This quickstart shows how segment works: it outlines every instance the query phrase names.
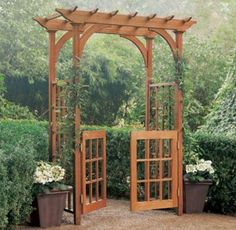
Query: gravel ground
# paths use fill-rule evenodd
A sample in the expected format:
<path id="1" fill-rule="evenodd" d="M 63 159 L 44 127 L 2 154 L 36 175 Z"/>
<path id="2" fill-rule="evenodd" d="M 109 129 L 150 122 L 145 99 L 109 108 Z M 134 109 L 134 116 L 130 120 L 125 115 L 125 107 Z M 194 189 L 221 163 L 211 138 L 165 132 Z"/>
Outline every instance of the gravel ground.
<path id="1" fill-rule="evenodd" d="M 215 230 L 222 229 L 236 230 L 236 217 L 204 213 L 205 214 L 186 214 L 182 216 L 178 216 L 171 210 L 167 210 L 165 211 L 161 210 L 157 210 L 138 212 L 134 213 L 129 211 L 129 201 L 119 200 L 108 200 L 107 207 L 88 214 L 82 216 L 82 224 L 78 226 L 73 225 L 73 215 L 64 212 L 63 223 L 61 227 L 48 228 L 51 230 L 112 230 L 162 230 L 181 229 L 192 230 L 192 229 L 207 230 L 213 229 Z M 24 226 L 19 226 L 16 230 L 37 230 L 41 228 L 35 228 Z"/>

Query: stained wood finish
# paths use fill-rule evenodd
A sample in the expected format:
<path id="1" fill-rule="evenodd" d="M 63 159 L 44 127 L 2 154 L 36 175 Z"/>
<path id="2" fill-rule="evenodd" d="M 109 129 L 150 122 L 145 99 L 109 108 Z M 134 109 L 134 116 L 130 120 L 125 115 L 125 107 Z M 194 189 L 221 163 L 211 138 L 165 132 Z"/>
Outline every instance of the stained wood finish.
<path id="1" fill-rule="evenodd" d="M 90 11 L 85 11 L 77 10 L 73 12 L 67 9 L 56 9 L 57 12 L 61 14 L 64 18 L 71 22 L 76 23 L 100 24 L 114 25 L 125 26 L 136 27 L 164 29 L 181 31 L 185 31 L 186 30 L 190 27 L 196 22 L 192 20 L 186 21 L 182 19 L 175 19 L 168 21 L 164 18 L 153 18 L 142 16 L 131 17 L 128 15 L 122 15 L 120 14 L 112 15 L 109 13 L 104 13 L 96 12 L 98 13 L 91 15 Z"/>
<path id="2" fill-rule="evenodd" d="M 131 200 L 131 211 L 147 210 L 165 208 L 174 208 L 178 207 L 178 198 L 177 194 L 178 180 L 178 176 L 177 172 L 178 166 L 177 137 L 177 131 L 135 131 L 131 133 L 131 192 L 130 196 Z M 140 162 L 145 163 L 145 169 L 143 172 L 139 166 Z M 159 148 L 155 148 L 155 152 L 152 147 L 158 142 L 155 141 L 159 141 Z M 140 141 L 144 142 L 144 149 L 140 149 Z M 170 143 L 171 148 L 166 144 L 166 140 Z M 155 175 L 153 175 L 153 166 L 155 166 Z M 139 179 L 142 175 L 143 173 L 144 179 Z M 141 155 L 139 154 L 144 151 L 146 152 Z M 160 167 L 156 167 L 158 162 Z M 146 169 L 146 165 L 148 165 L 148 170 Z M 142 183 L 145 185 L 141 187 Z"/>
<path id="3" fill-rule="evenodd" d="M 101 208 L 106 207 L 106 147 L 106 135 L 105 131 L 84 131 L 82 135 L 83 142 L 82 143 L 82 203 L 82 210 L 83 214 L 88 213 Z"/>
<path id="4" fill-rule="evenodd" d="M 165 83 L 161 85 L 152 84 L 152 41 L 155 36 L 159 35 L 163 37 L 170 47 L 174 56 L 175 62 L 180 62 L 182 57 L 183 33 L 194 24 L 197 23 L 191 17 L 184 19 L 175 19 L 173 15 L 161 18 L 154 14 L 147 16 L 139 16 L 137 12 L 127 15 L 123 15 L 116 11 L 108 13 L 101 12 L 97 9 L 90 11 L 81 11 L 76 6 L 72 9 L 56 9 L 57 13 L 44 18 L 38 17 L 33 19 L 37 22 L 49 32 L 49 124 L 50 129 L 49 142 L 49 153 L 53 162 L 63 157 L 65 163 L 65 157 L 62 152 L 61 143 L 65 143 L 66 137 L 60 134 L 62 131 L 62 117 L 66 116 L 66 109 L 61 109 L 58 113 L 58 106 L 65 107 L 60 97 L 56 82 L 56 62 L 60 51 L 64 45 L 69 39 L 73 38 L 73 46 L 74 68 L 79 68 L 79 62 L 85 45 L 88 39 L 95 33 L 116 34 L 128 39 L 138 47 L 143 56 L 146 69 L 146 74 L 145 87 L 146 85 L 145 133 L 132 134 L 134 141 L 131 142 L 131 146 L 132 152 L 136 150 L 138 138 L 144 139 L 144 145 L 145 159 L 137 159 L 136 154 L 131 154 L 132 162 L 141 163 L 145 165 L 144 169 L 145 179 L 135 180 L 135 176 L 137 173 L 137 167 L 131 174 L 131 203 L 136 205 L 137 201 L 134 196 L 137 189 L 133 182 L 143 184 L 144 196 L 147 201 L 141 202 L 132 208 L 139 210 L 154 208 L 157 206 L 160 208 L 174 206 L 178 207 L 178 214 L 181 215 L 183 211 L 182 188 L 182 123 L 183 97 L 181 89 L 177 90 L 175 96 L 174 129 L 177 133 L 178 147 L 178 172 L 172 163 L 172 169 L 168 168 L 168 178 L 148 178 L 153 174 L 148 170 L 155 165 L 156 176 L 161 177 L 166 175 L 158 175 L 158 170 L 165 167 L 164 162 L 167 161 L 175 162 L 174 158 L 176 151 L 176 138 L 172 136 L 171 131 L 162 131 L 162 135 L 171 140 L 168 145 L 165 144 L 165 140 L 159 134 L 150 132 L 151 115 L 151 90 L 155 91 L 157 96 L 160 92 L 160 87 L 179 87 L 179 80 L 174 84 Z M 81 142 L 80 133 L 80 108 L 76 106 L 75 110 L 74 133 L 74 181 L 73 192 L 70 193 L 68 206 L 70 211 L 74 213 L 74 224 L 80 224 L 82 211 L 87 212 L 105 205 L 101 202 L 95 202 L 97 205 L 88 205 L 87 209 L 83 209 L 81 202 L 82 187 L 96 182 L 94 189 L 96 192 L 96 201 L 99 200 L 98 194 L 99 188 L 96 183 L 103 181 L 98 175 L 88 183 L 83 179 L 81 170 L 82 166 L 81 151 L 80 146 Z M 167 114 L 163 109 L 161 117 L 158 115 L 163 107 L 163 101 L 156 100 L 155 104 L 156 110 L 156 121 L 161 118 L 163 123 L 156 123 L 154 129 L 166 129 L 165 124 L 165 118 L 172 108 L 170 105 Z M 161 199 L 153 201 L 152 193 L 152 189 L 148 184 L 156 183 L 154 187 L 155 193 L 159 193 L 159 198 L 163 198 L 164 193 L 160 188 L 167 182 L 167 190 L 172 190 L 171 199 L 165 200 Z M 86 159 L 85 164 L 95 164 L 96 171 L 99 167 L 98 163 L 102 158 L 96 154 L 92 158 Z M 175 204 L 177 191 L 175 185 L 171 187 L 169 182 L 173 183 L 175 175 L 178 180 L 179 196 L 177 205 Z M 155 145 L 158 150 L 155 156 L 151 157 L 152 151 L 148 148 L 153 145 L 153 134 L 156 139 Z M 174 155 L 173 157 L 165 157 L 163 154 L 165 150 L 166 145 Z M 165 100 L 171 100 L 170 88 L 166 91 Z M 56 40 L 56 35 L 57 31 L 66 31 Z M 146 44 L 136 37 L 141 36 L 146 39 Z M 79 84 L 79 75 L 73 83 Z M 106 197 L 106 191 L 104 187 L 102 194 Z M 71 207 L 72 195 L 73 193 L 73 207 Z M 180 74 L 178 67 L 175 73 Z M 90 191 L 90 201 L 93 197 Z M 104 170 L 102 178 L 105 180 Z M 169 125 L 169 129 L 174 128 Z M 169 174 L 173 175 L 170 179 Z"/>
<path id="5" fill-rule="evenodd" d="M 178 166 L 179 164 L 178 171 L 178 176 L 179 178 L 178 183 L 179 189 L 178 210 L 178 215 L 182 215 L 183 213 L 183 163 L 183 113 L 183 93 L 181 89 L 179 87 L 179 89 L 176 93 L 177 104 L 176 107 L 176 116 L 177 114 L 176 120 L 175 129 L 178 130 L 178 147 L 179 145 L 178 152 Z M 176 36 L 177 52 L 177 56 L 176 61 L 181 63 L 182 59 L 183 51 L 183 33 L 179 32 L 176 32 Z M 177 75 L 181 76 L 180 70 L 176 68 Z"/>
<path id="6" fill-rule="evenodd" d="M 55 82 L 56 78 L 56 66 L 55 49 L 55 45 L 56 41 L 55 36 L 55 31 L 49 31 L 49 78 L 48 82 L 49 102 L 49 151 L 49 156 L 52 161 L 55 162 L 56 158 L 56 85 L 52 83 Z"/>
<path id="7" fill-rule="evenodd" d="M 78 225 L 81 223 L 81 215 L 82 211 L 81 196 L 82 192 L 81 179 L 82 176 L 81 171 L 81 150 L 79 147 L 81 142 L 80 135 L 80 108 L 76 105 L 74 109 L 75 114 L 74 127 L 74 135 L 73 133 L 74 139 L 74 191 L 73 195 L 74 215 L 74 223 Z M 76 25 L 73 25 L 73 68 L 78 68 L 79 64 L 79 59 L 81 50 L 80 49 L 80 41 L 81 33 L 79 25 L 74 24 Z M 80 76 L 74 76 L 73 81 L 74 84 L 79 84 L 80 78 Z"/>

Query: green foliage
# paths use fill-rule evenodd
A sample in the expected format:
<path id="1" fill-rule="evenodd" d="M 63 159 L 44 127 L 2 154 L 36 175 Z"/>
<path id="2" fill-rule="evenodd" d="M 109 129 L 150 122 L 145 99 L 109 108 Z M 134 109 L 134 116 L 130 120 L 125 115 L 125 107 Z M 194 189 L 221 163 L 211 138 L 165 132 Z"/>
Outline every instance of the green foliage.
<path id="1" fill-rule="evenodd" d="M 233 59 L 232 57 L 232 62 L 226 79 L 224 83 L 220 89 L 217 95 L 213 105 L 211 111 L 206 118 L 206 124 L 201 129 L 212 133 L 223 133 L 229 135 L 235 135 L 236 133 L 236 54 L 235 52 Z"/>
<path id="2" fill-rule="evenodd" d="M 8 206 L 8 202 L 7 198 L 8 198 L 9 185 L 7 175 L 7 170 L 4 164 L 5 163 L 3 157 L 2 158 L 3 154 L 1 150 L 0 151 L 0 179 L 1 177 L 0 184 L 0 229 L 3 229 L 6 225 L 8 221 L 7 222 Z"/>
<path id="3" fill-rule="evenodd" d="M 130 175 L 130 154 L 129 150 L 130 146 L 130 129 L 108 129 L 107 132 L 107 176 L 108 174 L 107 182 L 107 188 L 109 196 L 122 197 L 129 197 L 129 192 L 130 188 L 127 179 Z"/>
<path id="4" fill-rule="evenodd" d="M 9 145 L 5 151 L 3 148 L 3 153 L 6 157 L 5 158 L 5 163 L 7 170 L 7 177 L 9 189 L 7 194 L 8 210 L 7 218 L 8 220 L 8 227 L 15 226 L 20 223 L 24 222 L 27 217 L 31 211 L 31 206 L 32 200 L 31 191 L 33 180 L 33 175 L 35 168 L 35 162 L 34 157 L 37 153 L 29 141 L 26 145 L 26 143 L 18 142 L 18 144 L 10 147 Z"/>
<path id="5" fill-rule="evenodd" d="M 0 71 L 4 76 L 19 77 L 25 77 L 32 81 L 39 78 L 45 78 L 47 75 L 47 35 L 40 27 L 35 25 L 37 24 L 31 19 L 38 15 L 46 15 L 54 10 L 56 6 L 55 1 L 35 0 L 26 0 L 22 1 L 12 0 L 0 1 L 0 45 L 1 43 L 0 54 L 1 60 L 0 67 Z"/>
<path id="6" fill-rule="evenodd" d="M 27 107 L 23 107 L 15 104 L 12 102 L 10 102 L 4 98 L 4 94 L 6 91 L 4 77 L 0 75 L 0 119 L 34 119 L 34 115 L 31 113 Z"/>
<path id="7" fill-rule="evenodd" d="M 11 102 L 0 96 L 0 119 L 34 119 L 34 115 L 29 111 L 28 107 L 24 107 L 17 105 L 12 102 Z"/>
<path id="8" fill-rule="evenodd" d="M 207 205 L 207 209 L 208 209 L 214 212 L 226 213 L 235 212 L 236 208 L 235 204 L 236 202 L 236 156 L 236 141 L 235 137 L 229 137 L 222 135 L 217 135 L 206 133 L 196 133 L 195 137 L 199 146 L 199 155 L 201 158 L 210 159 L 212 163 L 215 170 L 215 175 L 217 176 L 217 180 L 210 188 L 208 195 Z"/>
<path id="9" fill-rule="evenodd" d="M 35 150 L 35 159 L 39 161 L 42 160 L 47 161 L 48 159 L 48 140 L 47 127 L 47 123 L 43 122 L 39 122 L 34 120 L 30 121 L 26 120 L 20 120 L 16 121 L 10 120 L 3 120 L 1 121 L 0 122 L 0 149 L 10 150 L 13 146 L 15 146 L 20 142 L 22 146 L 26 145 L 29 143 Z"/>
<path id="10" fill-rule="evenodd" d="M 144 104 L 144 86 L 145 74 L 143 73 L 144 67 L 142 58 L 137 49 L 130 43 L 118 37 L 112 36 L 97 35 L 89 41 L 82 57 L 79 71 L 77 71 L 80 76 L 80 84 L 84 86 L 84 88 L 77 87 L 80 99 L 77 104 L 81 104 L 81 115 L 82 123 L 88 125 L 117 125 L 122 118 L 127 120 L 127 123 L 134 122 L 135 116 L 131 115 L 133 109 L 141 106 L 135 101 L 142 101 Z M 58 74 L 61 79 L 73 79 L 75 74 L 71 66 L 71 50 L 63 50 L 60 60 L 61 63 L 66 63 L 67 67 L 63 66 L 66 64 L 60 65 L 63 69 Z M 68 100 L 68 95 L 74 95 L 71 93 L 66 93 Z M 113 47 L 112 51 L 106 47 Z M 129 60 L 133 65 L 128 64 Z M 70 91 L 75 89 L 72 86 Z M 139 94 L 143 95 L 141 99 Z"/>
<path id="11" fill-rule="evenodd" d="M 191 37 L 187 37 L 186 40 L 184 56 L 184 77 L 183 75 L 184 83 L 184 116 L 190 130 L 194 131 L 198 129 L 198 127 L 204 123 L 204 118 L 208 113 L 211 106 L 216 93 L 220 87 L 224 80 L 227 74 L 228 61 L 230 57 L 228 53 L 227 54 L 223 52 L 222 45 L 211 40 L 202 40 L 195 38 Z"/>
<path id="12" fill-rule="evenodd" d="M 33 183 L 33 176 L 36 166 L 36 160 L 44 160 L 48 159 L 48 154 L 47 133 L 46 124 L 41 122 L 41 123 L 34 121 L 9 121 L 5 120 L 0 122 L 0 174 L 1 178 L 0 183 L 0 226 L 4 229 L 13 229 L 16 225 L 25 221 L 31 211 L 32 195 L 31 191 Z"/>
<path id="13" fill-rule="evenodd" d="M 184 61 L 185 73 L 184 77 L 185 99 L 185 115 L 192 130 L 196 130 L 204 121 L 204 116 L 208 114 L 210 106 L 215 94 L 226 77 L 226 70 L 229 53 L 235 46 L 235 16 L 236 5 L 231 1 L 225 0 L 218 2 L 210 0 L 205 4 L 203 0 L 197 2 L 193 1 L 178 0 L 176 5 L 171 1 L 158 0 L 154 1 L 127 1 L 121 0 L 117 1 L 111 0 L 108 5 L 106 1 L 96 2 L 97 7 L 102 10 L 110 11 L 116 8 L 124 12 L 138 11 L 144 15 L 157 12 L 161 15 L 168 15 L 174 13 L 178 17 L 183 17 L 190 14 L 199 22 L 190 30 L 193 36 L 185 35 L 184 40 Z M 8 79 L 7 86 L 8 91 L 6 95 L 9 100 L 29 107 L 31 111 L 38 109 L 41 116 L 47 109 L 47 86 L 46 81 L 48 76 L 47 59 L 47 33 L 31 19 L 38 15 L 46 15 L 52 13 L 58 4 L 68 7 L 77 6 L 88 9 L 94 8 L 94 1 L 42 0 L 35 1 L 23 0 L 19 1 L 11 0 L 0 2 L 0 60 L 0 72 Z M 82 77 L 89 86 L 82 108 L 82 122 L 89 124 L 118 124 L 123 117 L 128 124 L 139 122 L 143 123 L 144 105 L 144 81 L 145 75 L 141 56 L 136 49 L 121 39 L 117 39 L 110 35 L 108 36 L 96 36 L 88 42 L 84 54 L 85 63 L 81 67 Z M 157 36 L 154 43 L 153 55 L 154 81 L 169 81 L 174 79 L 175 71 L 172 54 L 167 44 Z M 57 76 L 64 76 L 72 78 L 71 74 L 67 72 L 67 67 L 71 59 L 71 42 L 62 49 L 57 65 Z"/>
<path id="14" fill-rule="evenodd" d="M 6 92 L 5 81 L 4 83 L 4 78 L 0 73 L 0 96 L 4 94 Z"/>

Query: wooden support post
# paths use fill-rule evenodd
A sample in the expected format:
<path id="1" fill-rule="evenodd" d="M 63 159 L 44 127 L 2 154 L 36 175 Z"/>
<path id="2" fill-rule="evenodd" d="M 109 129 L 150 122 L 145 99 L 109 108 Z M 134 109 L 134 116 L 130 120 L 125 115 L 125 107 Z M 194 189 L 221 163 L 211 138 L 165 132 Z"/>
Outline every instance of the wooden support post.
<path id="1" fill-rule="evenodd" d="M 81 166 L 81 154 L 80 141 L 81 143 L 80 136 L 80 109 L 78 105 L 75 105 L 74 111 L 75 111 L 74 132 L 74 139 L 75 137 L 74 144 L 74 194 L 73 192 L 74 197 L 73 202 L 74 200 L 74 224 L 79 225 L 81 222 L 81 214 L 82 210 L 81 199 L 81 190 L 82 192 L 81 185 L 82 181 Z M 74 72 L 75 76 L 72 77 L 74 77 L 73 84 L 79 84 L 79 77 L 78 73 L 80 52 L 80 41 L 81 33 L 79 24 L 73 24 L 73 62 Z"/>
<path id="2" fill-rule="evenodd" d="M 55 49 L 55 35 L 56 31 L 48 31 L 49 33 L 49 73 L 48 88 L 49 96 L 48 94 L 49 99 L 48 103 L 49 113 L 49 157 L 52 162 L 55 162 L 56 158 L 56 85 L 54 84 L 56 80 L 56 70 Z"/>
<path id="3" fill-rule="evenodd" d="M 146 81 L 145 85 L 146 89 L 146 106 L 145 111 L 146 109 L 145 116 L 145 129 L 148 130 L 150 129 L 150 94 L 150 86 L 152 79 L 152 45 L 153 39 L 151 38 L 146 38 L 146 42 L 147 56 L 146 75 Z"/>
<path id="4" fill-rule="evenodd" d="M 176 71 L 178 79 L 177 80 L 178 85 L 177 86 L 178 88 L 176 92 L 176 97 L 177 103 L 176 110 L 177 108 L 175 120 L 176 119 L 175 127 L 178 132 L 178 208 L 177 212 L 179 216 L 183 214 L 183 94 L 182 90 L 180 86 L 181 82 L 180 83 L 181 73 L 181 65 L 183 49 L 183 33 L 181 32 L 176 32 L 176 44 L 177 48 L 176 59 Z"/>
<path id="5" fill-rule="evenodd" d="M 150 86 L 152 78 L 152 45 L 153 39 L 149 38 L 146 38 L 146 44 L 147 56 L 146 75 L 146 104 L 145 123 L 145 128 L 147 131 L 150 130 Z M 146 162 L 145 163 L 145 180 L 147 180 L 147 181 L 144 186 L 145 188 L 145 200 L 148 201 L 150 200 L 150 181 L 149 183 L 150 177 L 150 162 L 148 161 Z M 149 159 L 150 157 L 150 145 L 149 140 L 145 140 L 145 159 Z"/>

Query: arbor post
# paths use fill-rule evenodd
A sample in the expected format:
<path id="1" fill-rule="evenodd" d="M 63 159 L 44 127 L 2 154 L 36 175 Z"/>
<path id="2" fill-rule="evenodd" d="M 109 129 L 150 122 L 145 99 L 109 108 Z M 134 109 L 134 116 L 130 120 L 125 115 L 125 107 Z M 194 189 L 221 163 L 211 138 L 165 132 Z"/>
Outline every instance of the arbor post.
<path id="1" fill-rule="evenodd" d="M 74 191 L 73 193 L 74 199 L 73 198 L 74 204 L 74 224 L 79 225 L 81 222 L 81 212 L 82 208 L 81 201 L 81 190 L 82 192 L 81 185 L 82 181 L 81 166 L 81 153 L 80 142 L 81 144 L 80 135 L 80 107 L 75 102 L 74 107 L 74 128 L 73 132 L 74 142 L 74 187 L 73 185 Z M 73 74 L 74 74 L 73 78 L 73 82 L 74 86 L 78 86 L 80 83 L 79 68 L 81 52 L 80 53 L 81 43 L 81 34 L 80 25 L 78 24 L 72 24 L 73 28 L 73 70 L 74 68 Z M 77 95 L 77 89 L 74 96 L 74 101 L 77 102 L 77 99 L 79 95 Z"/>

